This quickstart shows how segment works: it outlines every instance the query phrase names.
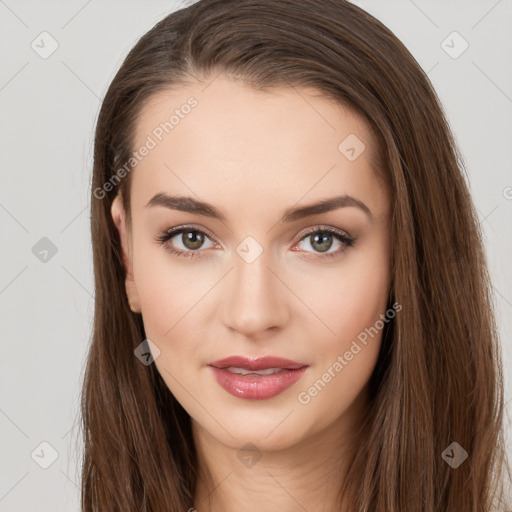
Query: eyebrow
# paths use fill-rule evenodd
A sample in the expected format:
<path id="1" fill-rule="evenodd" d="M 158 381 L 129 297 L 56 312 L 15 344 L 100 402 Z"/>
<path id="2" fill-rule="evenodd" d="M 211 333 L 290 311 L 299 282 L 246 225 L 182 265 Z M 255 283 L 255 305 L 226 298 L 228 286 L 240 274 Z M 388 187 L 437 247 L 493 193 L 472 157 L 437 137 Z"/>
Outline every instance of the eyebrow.
<path id="1" fill-rule="evenodd" d="M 371 220 L 372 216 L 372 212 L 363 202 L 358 199 L 348 195 L 341 195 L 316 202 L 309 205 L 298 207 L 293 207 L 286 210 L 280 221 L 284 223 L 291 222 L 318 214 L 324 213 L 345 207 L 355 207 L 361 209 Z M 147 203 L 146 207 L 150 207 L 159 206 L 167 208 L 210 217 L 222 221 L 226 221 L 226 216 L 214 206 L 206 202 L 198 200 L 192 197 L 170 195 L 163 193 L 158 193 Z"/>

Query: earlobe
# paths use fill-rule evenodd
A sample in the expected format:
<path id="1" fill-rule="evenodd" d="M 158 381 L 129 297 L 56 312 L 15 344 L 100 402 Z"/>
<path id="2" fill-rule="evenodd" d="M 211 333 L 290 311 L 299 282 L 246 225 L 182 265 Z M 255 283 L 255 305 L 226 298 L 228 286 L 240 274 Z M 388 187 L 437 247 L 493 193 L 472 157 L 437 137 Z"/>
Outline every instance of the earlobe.
<path id="1" fill-rule="evenodd" d="M 136 313 L 140 313 L 141 311 L 140 305 L 134 279 L 131 249 L 126 221 L 126 213 L 122 202 L 122 198 L 119 193 L 114 199 L 111 208 L 111 214 L 119 235 L 123 262 L 126 274 L 125 282 L 125 286 L 127 297 L 131 310 Z"/>

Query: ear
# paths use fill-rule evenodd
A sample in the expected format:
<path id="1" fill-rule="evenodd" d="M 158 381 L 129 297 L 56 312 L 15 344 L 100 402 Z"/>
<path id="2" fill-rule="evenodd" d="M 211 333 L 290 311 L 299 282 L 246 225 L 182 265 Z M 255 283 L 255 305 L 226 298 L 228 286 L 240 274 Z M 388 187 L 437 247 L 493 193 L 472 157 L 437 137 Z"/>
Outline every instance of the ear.
<path id="1" fill-rule="evenodd" d="M 133 261 L 131 239 L 128 232 L 126 220 L 126 213 L 123 204 L 121 195 L 117 194 L 113 201 L 111 208 L 111 212 L 114 223 L 119 233 L 122 255 L 123 262 L 126 273 L 125 286 L 128 300 L 131 310 L 136 313 L 140 313 L 141 310 L 133 273 Z"/>

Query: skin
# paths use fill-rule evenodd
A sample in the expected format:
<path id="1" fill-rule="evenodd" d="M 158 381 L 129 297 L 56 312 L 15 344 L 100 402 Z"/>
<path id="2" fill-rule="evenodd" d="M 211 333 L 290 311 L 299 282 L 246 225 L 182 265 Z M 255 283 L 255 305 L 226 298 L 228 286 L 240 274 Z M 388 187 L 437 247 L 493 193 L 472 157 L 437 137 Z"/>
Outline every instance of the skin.
<path id="1" fill-rule="evenodd" d="M 351 346 L 356 337 L 385 314 L 390 286 L 390 192 L 377 178 L 370 164 L 376 144 L 363 119 L 313 89 L 281 87 L 262 93 L 221 74 L 208 85 L 196 83 L 153 95 L 137 122 L 135 147 L 140 147 L 155 127 L 194 95 L 199 104 L 132 170 L 132 226 L 128 226 L 120 195 L 112 204 L 112 215 L 121 236 L 126 269 L 126 290 L 132 310 L 142 314 L 146 335 L 161 351 L 155 363 L 166 384 L 192 418 L 193 432 L 203 473 L 211 476 L 210 483 L 202 475 L 197 484 L 194 505 L 198 511 L 335 510 L 335 497 L 344 475 L 351 436 L 357 432 L 367 400 L 367 384 L 377 360 L 382 330 L 305 405 L 297 397 L 319 379 Z M 266 400 L 248 400 L 232 396 L 217 384 L 207 363 L 232 355 L 258 356 L 273 355 L 310 365 L 299 381 L 279 395 Z M 168 228 L 191 224 L 207 233 L 199 257 L 187 258 L 172 254 L 155 239 Z M 302 206 L 345 193 L 361 200 L 371 211 L 371 218 L 357 207 L 345 207 L 285 224 L 278 221 L 287 207 Z M 191 196 L 213 204 L 226 215 L 226 221 L 146 204 L 158 192 Z M 344 247 L 334 236 L 329 251 L 338 255 L 327 259 L 305 230 L 317 227 L 335 227 L 357 239 L 352 247 Z M 367 148 L 352 162 L 337 147 L 349 134 L 356 134 Z M 248 235 L 255 239 L 264 252 L 249 264 L 235 250 Z M 247 442 L 256 447 L 256 463 L 242 462 L 238 456 Z M 191 251 L 179 233 L 165 244 Z"/>

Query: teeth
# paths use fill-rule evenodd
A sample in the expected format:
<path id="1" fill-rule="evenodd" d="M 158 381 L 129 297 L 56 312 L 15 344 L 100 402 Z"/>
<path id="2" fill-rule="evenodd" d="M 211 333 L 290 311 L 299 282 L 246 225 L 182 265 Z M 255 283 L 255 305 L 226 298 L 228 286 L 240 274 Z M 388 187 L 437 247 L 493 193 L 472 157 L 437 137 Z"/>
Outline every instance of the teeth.
<path id="1" fill-rule="evenodd" d="M 278 373 L 283 369 L 279 368 L 271 368 L 263 370 L 247 370 L 243 368 L 231 367 L 225 368 L 225 370 L 227 370 L 233 373 L 235 373 L 243 375 L 253 374 L 260 375 L 270 375 Z"/>

